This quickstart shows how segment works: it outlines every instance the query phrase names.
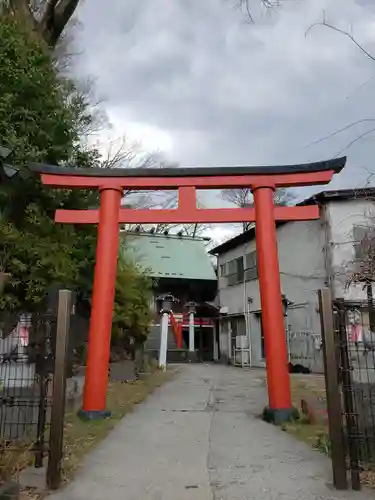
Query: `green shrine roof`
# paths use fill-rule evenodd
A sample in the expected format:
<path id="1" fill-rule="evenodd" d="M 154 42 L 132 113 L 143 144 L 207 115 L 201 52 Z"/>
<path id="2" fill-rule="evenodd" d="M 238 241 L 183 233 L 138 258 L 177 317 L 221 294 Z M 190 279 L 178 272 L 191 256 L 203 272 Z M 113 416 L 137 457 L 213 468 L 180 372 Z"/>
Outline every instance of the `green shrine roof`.
<path id="1" fill-rule="evenodd" d="M 123 238 L 122 243 L 123 247 L 128 254 L 132 256 L 139 265 L 146 270 L 149 276 L 157 278 L 166 278 L 216 281 L 217 277 L 212 263 L 210 257 L 207 253 L 202 239 L 185 236 L 143 233 L 126 233 Z"/>

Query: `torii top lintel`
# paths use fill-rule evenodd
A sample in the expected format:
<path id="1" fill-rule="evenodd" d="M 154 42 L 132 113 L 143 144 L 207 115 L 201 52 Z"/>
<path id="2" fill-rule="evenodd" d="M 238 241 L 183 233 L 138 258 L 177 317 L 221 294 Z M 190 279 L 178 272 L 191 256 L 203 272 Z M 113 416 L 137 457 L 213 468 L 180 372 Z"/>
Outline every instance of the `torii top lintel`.
<path id="1" fill-rule="evenodd" d="M 104 197 L 110 196 L 110 191 L 119 193 L 116 223 L 144 224 L 177 223 L 185 224 L 194 223 L 220 223 L 249 222 L 257 220 L 255 211 L 252 207 L 240 208 L 203 209 L 197 207 L 196 189 L 250 188 L 254 190 L 261 187 L 272 190 L 278 187 L 301 186 L 321 184 L 327 184 L 335 173 L 339 173 L 345 165 L 346 157 L 327 161 L 300 165 L 261 167 L 174 168 L 92 169 L 65 168 L 40 164 L 31 164 L 29 169 L 41 175 L 42 184 L 57 188 L 99 189 Z M 124 189 L 129 190 L 178 190 L 178 207 L 174 209 L 136 209 L 120 207 L 120 199 Z M 55 216 L 55 222 L 79 224 L 98 224 L 100 220 L 100 210 L 70 210 L 58 209 Z M 305 206 L 291 207 L 275 206 L 274 211 L 275 220 L 311 220 L 319 218 L 319 210 L 317 206 Z"/>
<path id="2" fill-rule="evenodd" d="M 53 166 L 42 164 L 31 164 L 29 169 L 37 173 L 41 174 L 42 182 L 46 185 L 59 188 L 90 188 L 94 189 L 111 188 L 120 188 L 128 190 L 172 190 L 186 186 L 193 186 L 199 189 L 215 189 L 249 187 L 256 185 L 265 185 L 277 187 L 302 186 L 328 183 L 334 174 L 340 172 L 347 162 L 345 157 L 330 160 L 305 164 L 277 166 L 249 166 L 215 167 L 131 168 L 117 168 L 113 169 L 97 168 L 91 168 L 85 169 Z"/>

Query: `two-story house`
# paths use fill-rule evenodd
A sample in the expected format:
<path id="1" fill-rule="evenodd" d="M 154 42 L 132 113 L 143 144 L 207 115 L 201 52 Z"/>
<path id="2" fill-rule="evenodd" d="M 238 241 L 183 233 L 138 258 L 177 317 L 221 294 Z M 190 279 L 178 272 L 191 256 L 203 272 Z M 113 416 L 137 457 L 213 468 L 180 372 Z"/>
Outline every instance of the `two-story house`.
<path id="1" fill-rule="evenodd" d="M 366 291 L 361 283 L 348 283 L 360 251 L 362 241 L 371 226 L 375 229 L 375 188 L 324 191 L 303 201 L 300 205 L 317 204 L 320 208 L 320 219 L 306 222 L 283 222 L 277 224 L 277 239 L 282 293 L 286 307 L 285 328 L 291 362 L 302 364 L 315 371 L 322 371 L 321 332 L 317 290 L 329 286 L 334 297 L 365 303 Z M 211 250 L 212 254 L 217 256 L 219 277 L 219 300 L 221 309 L 220 326 L 220 351 L 222 360 L 234 362 L 239 354 L 237 336 L 246 336 L 245 353 L 250 366 L 265 366 L 265 355 L 261 316 L 255 237 L 256 227 L 251 228 Z"/>

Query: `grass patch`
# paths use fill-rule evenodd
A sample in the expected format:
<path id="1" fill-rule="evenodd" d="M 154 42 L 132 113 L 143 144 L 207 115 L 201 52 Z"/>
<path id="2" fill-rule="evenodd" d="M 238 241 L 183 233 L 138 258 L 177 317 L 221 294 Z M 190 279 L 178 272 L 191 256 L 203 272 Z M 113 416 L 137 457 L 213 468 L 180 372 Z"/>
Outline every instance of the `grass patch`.
<path id="1" fill-rule="evenodd" d="M 34 440 L 25 441 L 27 440 L 19 441 L 9 441 L 9 442 L 2 440 L 0 443 L 0 484 L 17 478 L 20 472 L 21 471 L 33 463 L 34 455 L 33 449 L 34 447 Z"/>
<path id="2" fill-rule="evenodd" d="M 315 374 L 303 375 L 296 374 L 290 376 L 291 383 L 292 399 L 294 404 L 299 407 L 301 399 L 308 398 L 313 396 L 317 398 L 326 399 L 325 383 L 323 375 L 313 375 Z"/>
<path id="3" fill-rule="evenodd" d="M 285 423 L 282 428 L 284 432 L 294 435 L 298 439 L 306 443 L 324 453 L 328 455 L 328 451 L 330 448 L 327 444 L 328 434 L 328 430 L 325 425 L 319 424 L 310 424 L 303 419 L 289 423 Z"/>
<path id="4" fill-rule="evenodd" d="M 107 435 L 125 415 L 133 410 L 135 406 L 143 401 L 157 388 L 172 378 L 174 372 L 164 372 L 156 371 L 142 379 L 131 383 L 113 382 L 109 383 L 107 398 L 107 407 L 111 412 L 111 417 L 105 420 L 85 422 L 79 419 L 76 413 L 67 413 L 65 419 L 64 444 L 63 476 L 65 481 L 69 481 L 80 466 L 85 455 L 91 451 L 98 443 L 104 439 Z"/>
<path id="5" fill-rule="evenodd" d="M 298 439 L 306 443 L 327 455 L 330 453 L 330 443 L 328 435 L 328 427 L 327 422 L 322 421 L 311 423 L 301 411 L 301 417 L 298 421 L 283 425 L 283 430 L 293 435 Z M 313 401 L 315 398 L 324 401 L 326 400 L 324 376 L 311 374 L 307 375 L 296 375 L 291 375 L 291 381 L 292 401 L 295 407 L 301 410 L 301 400 Z"/>
<path id="6" fill-rule="evenodd" d="M 310 423 L 302 417 L 299 421 L 285 424 L 281 427 L 284 431 L 292 435 L 311 446 L 318 451 L 328 456 L 331 454 L 331 442 L 329 436 L 328 422 Z M 319 375 L 291 375 L 291 381 L 292 399 L 295 406 L 300 410 L 301 400 L 305 398 L 307 399 L 315 397 L 325 401 L 326 395 L 324 381 L 324 377 Z M 370 466 L 361 473 L 361 483 L 366 486 L 375 489 L 375 466 Z"/>

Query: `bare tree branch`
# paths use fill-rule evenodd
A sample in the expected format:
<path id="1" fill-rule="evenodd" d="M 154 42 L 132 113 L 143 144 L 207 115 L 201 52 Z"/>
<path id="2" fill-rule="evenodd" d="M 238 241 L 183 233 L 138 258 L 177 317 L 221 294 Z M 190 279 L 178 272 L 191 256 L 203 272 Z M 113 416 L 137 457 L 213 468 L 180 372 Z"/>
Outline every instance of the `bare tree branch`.
<path id="1" fill-rule="evenodd" d="M 346 97 L 346 99 L 350 99 L 354 94 L 361 90 L 367 85 L 374 82 L 375 80 L 375 75 L 369 78 L 361 84 L 355 87 Z"/>
<path id="2" fill-rule="evenodd" d="M 354 45 L 369 58 L 374 61 L 375 61 L 375 56 L 374 56 L 369 52 L 358 42 L 357 41 L 352 34 L 329 23 L 324 19 L 323 20 L 323 21 L 316 23 L 313 24 L 306 30 L 305 35 L 306 36 L 310 33 L 313 28 L 320 26 L 326 27 L 343 35 L 349 38 Z"/>
<path id="3" fill-rule="evenodd" d="M 221 191 L 221 196 L 224 200 L 228 201 L 237 206 L 243 208 L 249 206 L 253 206 L 253 198 L 252 193 L 250 188 L 241 188 L 239 189 L 225 189 Z M 275 193 L 274 198 L 275 204 L 280 205 L 285 205 L 295 199 L 295 197 L 291 191 L 283 189 L 278 189 Z"/>
<path id="4" fill-rule="evenodd" d="M 312 146 L 329 139 L 343 132 L 348 130 L 353 127 L 359 124 L 369 122 L 374 122 L 375 118 L 368 118 L 364 119 L 358 120 L 347 125 L 346 126 L 339 129 L 334 132 L 327 135 L 307 145 L 306 148 Z"/>
<path id="5" fill-rule="evenodd" d="M 367 57 L 372 61 L 375 62 L 375 56 L 366 49 L 356 39 L 353 34 L 332 24 L 327 22 L 323 14 L 323 20 L 320 22 L 312 24 L 306 31 L 305 36 L 307 36 L 315 27 L 322 26 L 334 31 L 346 37 Z M 371 122 L 375 121 L 375 118 L 365 118 L 367 119 L 358 120 L 318 140 L 311 143 L 307 147 L 314 145 L 333 137 L 361 123 Z M 338 152 L 337 152 L 335 156 L 339 156 L 344 151 L 360 140 L 374 132 L 375 132 L 375 128 L 372 128 L 362 133 L 352 140 Z M 375 78 L 375 76 L 365 82 L 360 88 L 361 88 Z"/>
<path id="6" fill-rule="evenodd" d="M 235 4 L 235 8 L 236 8 L 244 12 L 245 12 L 248 22 L 252 23 L 254 20 L 252 13 L 251 4 L 251 0 L 237 0 L 239 1 Z M 267 9 L 274 9 L 280 6 L 280 0 L 260 0 L 261 5 Z"/>
<path id="7" fill-rule="evenodd" d="M 163 168 L 167 166 L 179 166 L 166 160 L 163 154 L 157 151 L 153 152 L 144 151 L 140 143 L 131 140 L 130 142 L 126 135 L 111 142 L 106 154 L 100 165 L 103 168 Z M 177 191 L 155 191 L 149 192 L 128 190 L 124 192 L 123 206 L 135 209 L 173 209 L 177 207 L 178 203 Z M 207 226 L 192 224 L 175 224 L 139 225 L 124 224 L 123 229 L 127 231 L 134 231 L 138 225 L 143 232 L 149 230 L 153 227 L 154 231 L 158 233 L 166 231 L 174 231 L 181 230 L 186 234 L 192 235 L 201 233 Z M 198 199 L 197 204 L 198 208 L 203 208 L 202 204 Z"/>
<path id="8" fill-rule="evenodd" d="M 81 0 L 3 0 L 0 4 L 0 8 L 4 9 L 22 17 L 25 22 L 27 22 L 32 30 L 39 33 L 50 48 L 54 49 L 61 37 L 67 25 L 72 18 Z M 235 7 L 245 12 L 249 22 L 253 22 L 251 4 L 251 0 L 235 0 Z M 267 9 L 274 9 L 280 5 L 281 0 L 257 0 Z"/>
<path id="9" fill-rule="evenodd" d="M 239 189 L 224 189 L 221 193 L 221 197 L 225 200 L 239 207 L 243 208 L 249 205 L 253 205 L 253 199 L 252 194 L 250 188 L 243 188 Z"/>
<path id="10" fill-rule="evenodd" d="M 368 135 L 374 132 L 375 132 L 375 127 L 361 134 L 351 141 L 339 151 L 336 153 L 335 157 L 339 156 L 342 152 L 349 148 L 354 144 Z"/>
<path id="11" fill-rule="evenodd" d="M 250 207 L 254 206 L 253 200 L 253 196 L 250 188 L 242 188 L 238 189 L 225 189 L 221 191 L 221 198 L 241 208 Z M 291 191 L 283 189 L 277 189 L 274 195 L 274 201 L 276 205 L 286 205 L 295 199 L 295 197 Z M 243 222 L 242 227 L 243 231 L 247 230 L 249 226 L 249 222 Z"/>

